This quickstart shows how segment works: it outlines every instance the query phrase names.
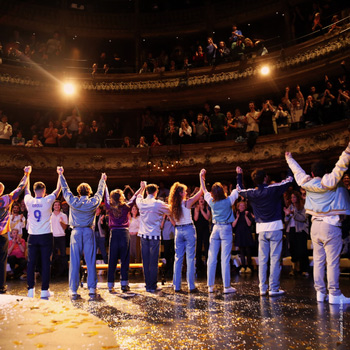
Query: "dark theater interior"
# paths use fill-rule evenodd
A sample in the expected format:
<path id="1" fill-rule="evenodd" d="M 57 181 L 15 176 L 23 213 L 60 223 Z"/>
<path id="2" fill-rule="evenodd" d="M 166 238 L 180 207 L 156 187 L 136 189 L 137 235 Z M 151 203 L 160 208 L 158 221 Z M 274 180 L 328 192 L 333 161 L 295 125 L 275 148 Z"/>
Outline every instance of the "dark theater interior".
<path id="1" fill-rule="evenodd" d="M 326 0 L 214 0 L 0 0 L 0 349 L 266 349 L 350 349 L 350 75 L 350 6 L 346 1 Z M 155 286 L 150 287 L 150 276 L 155 276 Z M 44 239 L 49 238 L 48 248 L 42 248 Z M 49 206 L 46 212 L 40 209 L 43 202 Z M 278 232 L 278 245 L 273 239 Z"/>

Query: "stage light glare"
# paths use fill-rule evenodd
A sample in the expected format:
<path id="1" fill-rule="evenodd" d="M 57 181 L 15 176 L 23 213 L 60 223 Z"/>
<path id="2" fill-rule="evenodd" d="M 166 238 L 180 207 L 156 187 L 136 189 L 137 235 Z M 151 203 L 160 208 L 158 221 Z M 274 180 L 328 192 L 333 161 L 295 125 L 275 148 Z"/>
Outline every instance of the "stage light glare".
<path id="1" fill-rule="evenodd" d="M 70 96 L 74 95 L 76 91 L 76 88 L 74 84 L 70 83 L 64 83 L 63 86 L 63 91 L 65 95 Z"/>
<path id="2" fill-rule="evenodd" d="M 267 75 L 270 73 L 270 69 L 269 66 L 263 66 L 260 71 L 262 75 L 266 76 Z"/>

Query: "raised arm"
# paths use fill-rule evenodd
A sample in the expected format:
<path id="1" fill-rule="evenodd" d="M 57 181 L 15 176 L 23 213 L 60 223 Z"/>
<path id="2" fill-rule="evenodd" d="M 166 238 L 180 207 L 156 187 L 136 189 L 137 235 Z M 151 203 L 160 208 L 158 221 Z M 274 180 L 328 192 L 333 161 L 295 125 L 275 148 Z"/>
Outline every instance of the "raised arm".
<path id="1" fill-rule="evenodd" d="M 191 208 L 199 199 L 203 194 L 203 193 L 202 189 L 199 189 L 199 191 L 185 202 L 187 203 L 185 204 L 187 208 Z"/>
<path id="2" fill-rule="evenodd" d="M 63 174 L 64 170 L 63 167 L 58 167 L 60 168 L 59 177 L 60 185 L 61 183 L 62 193 L 64 198 L 68 204 L 69 205 L 71 205 L 73 202 L 75 197 L 74 196 L 71 191 Z"/>
<path id="3" fill-rule="evenodd" d="M 134 203 L 138 195 L 139 194 L 140 194 L 142 189 L 141 184 L 140 182 L 140 188 L 135 192 L 130 188 L 133 193 L 133 195 L 129 202 L 128 201 L 128 205 L 130 205 Z"/>
<path id="4" fill-rule="evenodd" d="M 347 170 L 349 166 L 350 160 L 350 141 L 346 149 L 343 151 L 339 159 L 335 165 L 331 173 L 327 174 L 326 174 L 322 177 L 321 184 L 324 188 L 328 189 L 332 189 L 335 188 L 340 181 L 343 176 L 343 175 Z"/>
<path id="5" fill-rule="evenodd" d="M 285 154 L 285 158 L 287 162 L 287 163 L 294 175 L 294 177 L 298 185 L 301 186 L 312 179 L 312 177 L 305 172 L 301 167 L 293 158 L 291 153 L 290 152 L 286 152 Z"/>
<path id="6" fill-rule="evenodd" d="M 200 180 L 201 189 L 204 194 L 206 194 L 208 192 L 206 188 L 205 182 L 205 178 L 206 170 L 204 169 L 203 168 L 200 172 L 199 176 Z"/>
<path id="7" fill-rule="evenodd" d="M 26 166 L 24 169 L 24 175 L 16 189 L 9 194 L 10 199 L 15 201 L 16 200 L 17 200 L 24 189 L 26 190 L 29 185 L 29 179 L 32 168 L 31 166 Z"/>
<path id="8" fill-rule="evenodd" d="M 57 166 L 57 171 L 58 177 L 57 184 L 56 188 L 52 194 L 54 194 L 57 199 L 58 196 L 61 191 L 61 185 L 60 178 L 60 174 L 63 173 L 63 167 L 61 167 Z"/>

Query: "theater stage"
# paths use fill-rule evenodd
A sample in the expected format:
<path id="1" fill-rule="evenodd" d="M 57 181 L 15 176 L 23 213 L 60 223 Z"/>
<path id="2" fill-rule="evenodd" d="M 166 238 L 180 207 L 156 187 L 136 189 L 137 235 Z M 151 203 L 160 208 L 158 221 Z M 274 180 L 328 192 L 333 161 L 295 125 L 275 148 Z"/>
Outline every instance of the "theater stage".
<path id="1" fill-rule="evenodd" d="M 110 295 L 106 287 L 106 276 L 99 276 L 99 292 L 104 300 L 89 302 L 87 289 L 81 289 L 82 300 L 71 302 L 68 296 L 68 283 L 66 279 L 54 279 L 51 284 L 51 289 L 55 294 L 49 301 L 39 300 L 40 291 L 37 291 L 36 299 L 29 301 L 26 297 L 26 283 L 22 281 L 9 281 L 7 297 L 0 296 L 0 349 L 156 349 L 350 349 L 350 305 L 333 306 L 316 302 L 312 278 L 290 278 L 287 271 L 283 271 L 281 286 L 287 292 L 285 296 L 275 297 L 259 297 L 258 292 L 258 280 L 256 274 L 243 276 L 236 275 L 232 279 L 232 284 L 237 290 L 236 294 L 223 295 L 221 285 L 217 285 L 217 291 L 213 294 L 208 295 L 204 277 L 198 280 L 199 294 L 174 294 L 169 281 L 157 294 L 145 292 L 141 274 L 130 277 L 132 295 Z M 341 276 L 341 287 L 345 295 L 350 296 L 350 278 Z M 115 284 L 119 292 L 119 283 Z M 14 295 L 13 299 L 8 295 Z"/>

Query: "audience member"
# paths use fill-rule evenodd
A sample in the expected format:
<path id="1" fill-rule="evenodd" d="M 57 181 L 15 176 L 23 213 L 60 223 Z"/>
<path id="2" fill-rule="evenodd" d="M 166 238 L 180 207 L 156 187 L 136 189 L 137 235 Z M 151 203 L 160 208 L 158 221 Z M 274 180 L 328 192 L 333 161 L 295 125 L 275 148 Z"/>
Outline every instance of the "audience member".
<path id="1" fill-rule="evenodd" d="M 141 261 L 141 242 L 140 238 L 138 234 L 140 227 L 140 216 L 139 211 L 136 205 L 134 205 L 131 210 L 129 217 L 129 222 L 130 244 L 130 263 L 140 263 Z"/>
<path id="2" fill-rule="evenodd" d="M 68 226 L 68 218 L 66 214 L 61 211 L 61 203 L 58 199 L 53 204 L 53 211 L 51 217 L 51 222 L 53 238 L 53 247 L 52 262 L 54 273 L 57 276 L 63 275 L 67 271 L 68 265 L 66 250 L 66 235 L 65 231 Z"/>
<path id="3" fill-rule="evenodd" d="M 77 149 L 83 148 L 87 148 L 89 137 L 89 132 L 84 122 L 79 122 L 78 129 L 78 130 L 75 136 L 75 148 L 79 148 Z"/>
<path id="4" fill-rule="evenodd" d="M 39 141 L 38 135 L 33 135 L 32 140 L 27 141 L 27 144 L 26 142 L 25 147 L 39 148 L 43 147 L 43 145 L 40 140 Z"/>
<path id="5" fill-rule="evenodd" d="M 214 112 L 210 117 L 211 128 L 210 141 L 221 141 L 225 140 L 225 131 L 226 119 L 224 114 L 220 111 L 221 109 L 219 105 L 215 105 L 214 108 Z"/>
<path id="6" fill-rule="evenodd" d="M 69 132 L 66 121 L 62 121 L 62 127 L 58 132 L 58 143 L 59 147 L 61 147 L 66 148 L 71 147 L 72 134 Z"/>
<path id="7" fill-rule="evenodd" d="M 25 140 L 23 136 L 22 135 L 22 131 L 18 130 L 15 137 L 12 138 L 12 145 L 15 146 L 24 146 L 25 144 Z"/>
<path id="8" fill-rule="evenodd" d="M 8 118 L 6 115 L 2 114 L 1 113 L 0 130 L 0 144 L 10 144 L 10 138 L 12 135 L 12 127 L 8 122 Z"/>
<path id="9" fill-rule="evenodd" d="M 57 145 L 58 130 L 54 127 L 54 125 L 53 121 L 49 121 L 49 125 L 44 131 L 44 136 L 45 140 L 44 143 L 46 147 L 56 147 Z"/>
<path id="10" fill-rule="evenodd" d="M 146 148 L 150 146 L 145 142 L 145 137 L 143 136 L 141 136 L 139 142 L 139 144 L 135 147 L 140 148 Z"/>
<path id="11" fill-rule="evenodd" d="M 130 137 L 126 136 L 127 137 L 124 137 L 122 146 L 120 147 L 125 148 L 131 148 L 135 146 L 131 143 Z"/>
<path id="12" fill-rule="evenodd" d="M 253 221 L 253 217 L 251 213 L 247 210 L 247 201 L 239 201 L 236 206 L 236 216 L 235 220 L 232 224 L 233 229 L 235 234 L 235 238 L 234 243 L 236 247 L 239 247 L 240 253 L 241 266 L 239 272 L 240 274 L 245 273 L 250 274 L 253 270 L 252 259 L 253 251 L 255 243 L 252 235 L 251 228 Z"/>
<path id="13" fill-rule="evenodd" d="M 204 118 L 202 113 L 199 113 L 197 117 L 197 123 L 192 122 L 193 132 L 194 136 L 195 134 L 195 139 L 197 143 L 207 142 L 208 138 L 209 129 L 207 125 L 204 121 Z"/>
<path id="14" fill-rule="evenodd" d="M 186 144 L 191 143 L 192 139 L 192 128 L 189 124 L 187 120 L 187 119 L 184 118 L 181 122 L 181 125 L 179 129 L 180 142 L 183 144 Z"/>
<path id="15" fill-rule="evenodd" d="M 11 270 L 11 274 L 14 279 L 18 279 L 23 275 L 25 270 L 27 266 L 27 261 L 25 257 L 26 247 L 26 243 L 24 239 L 20 235 L 17 229 L 12 229 L 11 234 L 11 240 L 9 241 L 8 254 L 8 262 L 10 266 Z"/>

